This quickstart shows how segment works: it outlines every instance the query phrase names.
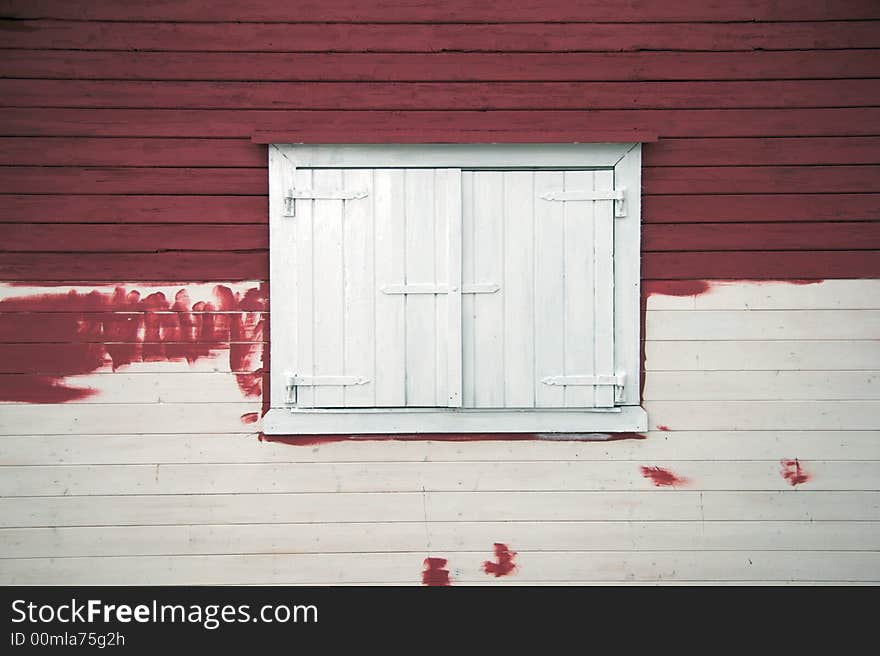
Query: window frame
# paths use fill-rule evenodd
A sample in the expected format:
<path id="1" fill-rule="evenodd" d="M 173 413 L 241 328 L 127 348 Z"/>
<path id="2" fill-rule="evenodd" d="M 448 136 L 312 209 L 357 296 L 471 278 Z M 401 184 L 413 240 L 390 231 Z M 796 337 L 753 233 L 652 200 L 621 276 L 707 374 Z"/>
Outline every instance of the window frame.
<path id="1" fill-rule="evenodd" d="M 614 171 L 614 189 L 623 189 L 625 217 L 614 217 L 614 357 L 616 370 L 626 376 L 619 404 L 612 408 L 532 408 L 514 409 L 444 408 L 296 408 L 287 403 L 286 372 L 271 366 L 270 408 L 262 423 L 265 434 L 481 433 L 504 432 L 546 433 L 600 433 L 646 431 L 648 418 L 640 403 L 640 322 L 641 143 L 588 143 L 584 144 L 269 144 L 270 312 L 270 336 L 281 335 L 292 318 L 284 308 L 285 285 L 279 283 L 289 272 L 289 259 L 279 254 L 293 244 L 277 226 L 285 217 L 285 201 L 295 168 L 447 168 L 470 169 L 609 169 Z M 276 362 L 278 340 L 270 338 L 270 362 Z"/>

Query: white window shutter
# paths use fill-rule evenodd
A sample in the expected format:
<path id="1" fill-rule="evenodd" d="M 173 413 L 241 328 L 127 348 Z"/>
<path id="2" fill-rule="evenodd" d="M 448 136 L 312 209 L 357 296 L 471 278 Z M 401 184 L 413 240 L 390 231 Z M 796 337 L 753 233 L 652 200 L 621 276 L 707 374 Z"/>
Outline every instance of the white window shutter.
<path id="1" fill-rule="evenodd" d="M 461 213 L 460 171 L 453 169 L 297 169 L 285 220 L 295 222 L 295 283 L 298 313 L 294 319 L 296 355 L 288 365 L 291 402 L 299 408 L 460 406 L 460 275 Z"/>
<path id="2" fill-rule="evenodd" d="M 613 279 L 614 208 L 613 171 L 551 171 L 467 171 L 463 173 L 463 250 L 464 286 L 500 282 L 498 294 L 466 295 L 463 300 L 464 406 L 479 408 L 565 408 L 614 407 L 615 393 Z"/>

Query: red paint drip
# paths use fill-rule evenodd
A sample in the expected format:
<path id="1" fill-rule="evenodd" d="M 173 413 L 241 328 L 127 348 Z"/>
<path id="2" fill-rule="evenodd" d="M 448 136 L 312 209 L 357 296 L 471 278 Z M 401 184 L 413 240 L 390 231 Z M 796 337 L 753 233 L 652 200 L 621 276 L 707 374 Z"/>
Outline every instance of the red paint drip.
<path id="1" fill-rule="evenodd" d="M 495 561 L 484 561 L 483 568 L 486 573 L 498 577 L 509 575 L 517 568 L 512 559 L 516 556 L 516 552 L 511 551 L 508 546 L 502 543 L 494 543 Z"/>
<path id="2" fill-rule="evenodd" d="M 429 557 L 424 560 L 424 569 L 422 573 L 422 581 L 424 585 L 433 587 L 450 586 L 449 570 L 445 569 L 448 560 L 444 558 L 439 558 Z"/>
<path id="3" fill-rule="evenodd" d="M 241 415 L 240 419 L 243 424 L 252 424 L 257 422 L 260 417 L 260 413 L 256 412 L 252 412 L 250 413 L 246 413 Z"/>
<path id="4" fill-rule="evenodd" d="M 260 432 L 259 440 L 265 442 L 272 442 L 285 444 L 293 446 L 309 446 L 340 442 L 395 441 L 436 441 L 459 442 L 500 441 L 536 441 L 554 443 L 564 443 L 577 440 L 553 440 L 533 434 L 514 433 L 510 434 L 499 433 L 479 434 L 399 434 L 391 435 L 383 434 L 371 435 L 367 434 L 355 435 L 267 435 Z M 591 442 L 602 443 L 632 439 L 639 440 L 646 439 L 645 435 L 638 433 L 627 432 L 608 434 L 605 439 L 582 440 Z"/>
<path id="5" fill-rule="evenodd" d="M 670 432 L 671 430 L 668 426 L 664 425 L 658 425 L 657 428 L 658 430 L 666 432 Z"/>
<path id="6" fill-rule="evenodd" d="M 654 485 L 658 487 L 671 486 L 679 486 L 687 484 L 689 482 L 687 478 L 681 477 L 664 468 L 655 466 L 641 466 L 641 472 L 644 477 L 652 481 Z"/>
<path id="7" fill-rule="evenodd" d="M 780 460 L 782 468 L 780 473 L 784 479 L 788 481 L 791 486 L 795 486 L 810 481 L 810 475 L 802 469 L 798 459 L 788 460 Z"/>
<path id="8" fill-rule="evenodd" d="M 221 284 L 214 288 L 215 302 L 191 303 L 186 289 L 180 289 L 171 302 L 160 292 L 141 297 L 140 292 L 119 287 L 112 293 L 92 292 L 83 295 L 75 291 L 64 294 L 48 294 L 0 300 L 0 333 L 5 341 L 60 344 L 42 359 L 38 353 L 20 364 L 22 374 L 0 385 L 0 400 L 40 403 L 59 403 L 92 396 L 97 390 L 69 387 L 63 380 L 69 376 L 94 372 L 109 365 L 113 371 L 136 362 L 183 361 L 191 363 L 224 350 L 229 352 L 230 367 L 243 394 L 249 397 L 259 397 L 262 393 L 263 368 L 261 364 L 268 294 L 266 285 L 250 289 L 242 296 Z M 25 318 L 11 313 L 34 313 Z"/>

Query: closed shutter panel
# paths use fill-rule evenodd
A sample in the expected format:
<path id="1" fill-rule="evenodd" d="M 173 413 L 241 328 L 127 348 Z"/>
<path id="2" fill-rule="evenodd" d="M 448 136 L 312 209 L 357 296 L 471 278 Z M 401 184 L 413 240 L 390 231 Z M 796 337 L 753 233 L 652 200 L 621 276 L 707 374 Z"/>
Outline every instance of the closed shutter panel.
<path id="1" fill-rule="evenodd" d="M 453 169 L 296 169 L 287 220 L 294 222 L 294 292 L 296 296 L 295 334 L 290 337 L 290 363 L 272 363 L 286 368 L 292 376 L 293 402 L 298 408 L 460 406 L 461 354 L 460 338 L 461 204 L 460 171 Z"/>
<path id="2" fill-rule="evenodd" d="M 614 331 L 613 284 L 614 202 L 611 198 L 613 171 L 544 171 L 467 171 L 463 173 L 463 262 L 464 288 L 499 281 L 499 290 L 491 294 L 465 294 L 463 301 L 463 403 L 466 408 L 573 408 L 614 406 Z"/>

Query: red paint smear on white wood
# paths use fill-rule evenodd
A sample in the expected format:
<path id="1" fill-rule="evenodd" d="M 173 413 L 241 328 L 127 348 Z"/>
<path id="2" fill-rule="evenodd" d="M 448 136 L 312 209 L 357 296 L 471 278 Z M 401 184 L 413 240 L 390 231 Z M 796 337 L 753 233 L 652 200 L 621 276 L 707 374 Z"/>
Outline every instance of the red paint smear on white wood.
<path id="1" fill-rule="evenodd" d="M 647 479 L 651 480 L 654 485 L 658 487 L 677 487 L 689 484 L 689 479 L 677 475 L 665 468 L 657 466 L 641 466 L 640 470 L 643 476 Z"/>
<path id="2" fill-rule="evenodd" d="M 422 573 L 422 582 L 425 586 L 434 587 L 439 587 L 450 586 L 450 581 L 449 572 L 446 567 L 448 561 L 444 558 L 429 557 L 424 560 L 424 569 Z"/>
<path id="3" fill-rule="evenodd" d="M 235 294 L 228 286 L 216 285 L 213 290 L 214 300 L 191 303 L 186 286 L 180 288 L 171 301 L 160 291 L 142 296 L 139 291 L 118 287 L 112 292 L 92 291 L 88 293 L 47 294 L 13 297 L 0 301 L 0 321 L 5 339 L 14 343 L 19 330 L 19 340 L 38 344 L 41 329 L 47 333 L 46 342 L 64 342 L 64 357 L 51 363 L 62 374 L 20 374 L 13 384 L 0 388 L 0 400 L 36 403 L 60 403 L 89 397 L 97 393 L 95 389 L 71 387 L 64 382 L 68 376 L 91 373 L 110 365 L 113 371 L 136 362 L 185 361 L 192 363 L 201 358 L 212 357 L 224 350 L 228 351 L 230 368 L 244 397 L 262 396 L 264 369 L 262 365 L 268 294 L 267 285 L 262 285 Z M 26 324 L 14 323 L 5 313 L 31 313 Z M 51 317 L 51 334 L 41 324 Z M 63 313 L 61 318 L 41 313 L 50 312 Z"/>
<path id="4" fill-rule="evenodd" d="M 513 562 L 516 552 L 510 550 L 506 544 L 500 543 L 494 543 L 494 547 L 495 561 L 485 561 L 483 565 L 483 570 L 488 574 L 498 577 L 507 576 L 516 570 L 517 565 Z"/>
<path id="5" fill-rule="evenodd" d="M 785 459 L 780 461 L 782 468 L 780 473 L 784 479 L 788 481 L 791 486 L 796 486 L 808 482 L 812 477 L 802 467 L 798 459 L 789 460 Z"/>

